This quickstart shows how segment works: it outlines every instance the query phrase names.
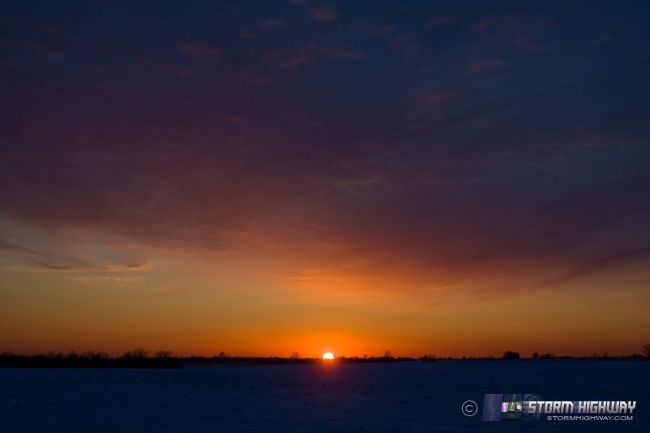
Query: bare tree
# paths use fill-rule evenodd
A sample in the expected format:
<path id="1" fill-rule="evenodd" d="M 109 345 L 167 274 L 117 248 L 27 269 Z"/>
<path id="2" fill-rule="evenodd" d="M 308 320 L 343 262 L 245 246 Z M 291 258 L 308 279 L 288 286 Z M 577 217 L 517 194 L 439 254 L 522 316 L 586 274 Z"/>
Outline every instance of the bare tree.
<path id="1" fill-rule="evenodd" d="M 94 352 L 96 351 L 88 350 L 90 351 L 85 351 L 80 354 L 79 357 L 83 359 L 90 360 L 108 360 L 110 357 L 108 353 L 100 351 Z"/>
<path id="2" fill-rule="evenodd" d="M 643 351 L 646 357 L 650 358 L 650 344 L 647 344 L 643 346 Z"/>
<path id="3" fill-rule="evenodd" d="M 295 360 L 300 359 L 300 355 L 299 352 L 293 352 L 290 357 L 290 358 Z"/>
<path id="4" fill-rule="evenodd" d="M 123 357 L 126 358 L 130 358 L 143 359 L 148 357 L 148 351 L 142 348 L 136 348 L 132 350 L 125 353 L 124 353 Z"/>
<path id="5" fill-rule="evenodd" d="M 392 351 L 387 349 L 386 351 L 385 349 L 385 352 L 384 357 L 387 358 L 391 358 L 392 352 Z"/>

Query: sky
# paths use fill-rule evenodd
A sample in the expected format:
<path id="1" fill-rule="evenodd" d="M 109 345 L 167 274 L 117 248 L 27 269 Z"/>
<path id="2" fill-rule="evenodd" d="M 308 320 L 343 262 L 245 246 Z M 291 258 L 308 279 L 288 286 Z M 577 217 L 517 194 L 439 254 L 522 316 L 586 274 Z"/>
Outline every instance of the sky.
<path id="1" fill-rule="evenodd" d="M 48 351 L 101 350 L 116 356 L 137 346 L 182 355 L 315 356 L 331 350 L 337 356 L 382 356 L 387 349 L 395 356 L 501 356 L 505 350 L 573 355 L 640 353 L 650 339 L 650 47 L 650 3 L 638 1 L 292 1 L 28 1 L 2 2 L 0 33 L 0 350 L 29 354 Z"/>

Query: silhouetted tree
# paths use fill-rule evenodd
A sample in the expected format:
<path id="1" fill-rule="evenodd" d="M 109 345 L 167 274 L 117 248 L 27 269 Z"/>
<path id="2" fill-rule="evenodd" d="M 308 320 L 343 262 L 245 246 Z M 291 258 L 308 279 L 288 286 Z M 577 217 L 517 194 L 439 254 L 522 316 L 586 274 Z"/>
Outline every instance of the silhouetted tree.
<path id="1" fill-rule="evenodd" d="M 172 352 L 170 351 L 160 350 L 155 353 L 154 357 L 158 359 L 168 359 L 172 357 Z"/>
<path id="2" fill-rule="evenodd" d="M 148 351 L 142 348 L 135 348 L 134 350 L 128 351 L 124 353 L 123 358 L 125 358 L 144 359 L 148 357 Z"/>
<path id="3" fill-rule="evenodd" d="M 78 356 L 82 359 L 89 360 L 106 360 L 110 358 L 109 354 L 105 352 L 100 351 L 94 352 L 96 351 L 84 351 Z"/>
<path id="4" fill-rule="evenodd" d="M 518 352 L 506 351 L 503 356 L 503 359 L 511 360 L 514 359 L 520 359 L 520 355 Z"/>
<path id="5" fill-rule="evenodd" d="M 650 344 L 647 344 L 643 346 L 643 351 L 645 356 L 649 358 L 650 358 Z"/>
<path id="6" fill-rule="evenodd" d="M 299 352 L 293 352 L 290 357 L 290 358 L 295 360 L 300 359 L 300 355 Z"/>
<path id="7" fill-rule="evenodd" d="M 387 349 L 386 351 L 385 349 L 385 352 L 384 357 L 387 358 L 391 358 L 392 352 L 392 351 Z"/>

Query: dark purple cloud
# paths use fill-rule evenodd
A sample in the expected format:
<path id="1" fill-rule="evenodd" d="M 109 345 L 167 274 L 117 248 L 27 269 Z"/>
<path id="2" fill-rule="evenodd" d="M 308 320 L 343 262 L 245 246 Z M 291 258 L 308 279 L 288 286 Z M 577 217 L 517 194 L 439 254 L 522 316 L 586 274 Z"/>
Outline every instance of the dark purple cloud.
<path id="1" fill-rule="evenodd" d="M 449 267 L 521 259 L 551 267 L 573 259 L 578 270 L 585 262 L 617 267 L 621 260 L 597 262 L 609 253 L 647 249 L 650 181 L 648 53 L 650 9 L 643 3 L 581 5 L 577 3 L 372 2 L 269 3 L 144 2 L 16 2 L 7 6 L 2 19 L 0 212 L 12 218 L 54 229 L 79 227 L 131 237 L 145 244 L 175 248 L 192 246 L 205 251 L 249 248 L 304 233 L 307 239 L 344 239 L 351 253 L 384 263 L 411 262 L 414 267 Z M 647 260 L 647 255 L 632 255 L 631 260 Z"/>

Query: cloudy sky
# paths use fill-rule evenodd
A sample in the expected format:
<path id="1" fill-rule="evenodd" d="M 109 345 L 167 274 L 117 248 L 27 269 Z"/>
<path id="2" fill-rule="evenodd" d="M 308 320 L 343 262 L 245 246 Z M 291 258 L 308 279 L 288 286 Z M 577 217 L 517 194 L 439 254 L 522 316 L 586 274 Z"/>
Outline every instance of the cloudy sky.
<path id="1" fill-rule="evenodd" d="M 258 2 L 232 1 L 34 1 L 4 2 L 0 26 L 0 351 L 104 350 L 116 355 L 137 346 L 180 354 L 319 355 L 326 351 L 349 356 L 370 354 L 461 356 L 500 355 L 506 350 L 577 355 L 634 353 L 650 340 L 650 159 L 650 5 L 645 2 L 591 2 L 347 1 L 303 0 Z"/>

